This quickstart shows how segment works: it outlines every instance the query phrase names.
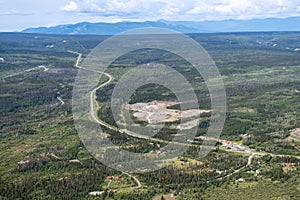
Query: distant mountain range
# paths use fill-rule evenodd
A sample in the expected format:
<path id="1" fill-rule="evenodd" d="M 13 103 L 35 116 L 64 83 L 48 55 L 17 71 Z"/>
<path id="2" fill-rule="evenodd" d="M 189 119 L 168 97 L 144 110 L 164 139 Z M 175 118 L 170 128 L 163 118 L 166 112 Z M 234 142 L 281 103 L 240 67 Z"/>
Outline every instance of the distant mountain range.
<path id="1" fill-rule="evenodd" d="M 31 28 L 21 31 L 25 33 L 58 34 L 79 35 L 87 34 L 96 35 L 111 35 L 135 28 L 152 27 L 166 28 L 185 33 L 201 33 L 224 32 L 250 32 L 273 31 L 300 31 L 300 17 L 291 17 L 289 18 L 281 18 L 283 19 L 275 18 L 262 19 L 242 20 L 235 20 L 213 21 L 191 22 L 193 21 L 169 21 L 161 20 L 153 22 L 152 21 L 140 22 L 129 22 L 107 23 L 95 23 L 83 22 L 75 24 L 62 25 L 51 27 L 45 27 Z"/>

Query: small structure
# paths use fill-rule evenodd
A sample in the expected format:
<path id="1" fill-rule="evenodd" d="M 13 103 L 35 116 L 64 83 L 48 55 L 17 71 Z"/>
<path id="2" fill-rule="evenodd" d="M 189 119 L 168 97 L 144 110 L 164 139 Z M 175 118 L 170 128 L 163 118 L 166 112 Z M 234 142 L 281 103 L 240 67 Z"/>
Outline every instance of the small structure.
<path id="1" fill-rule="evenodd" d="M 296 166 L 296 163 L 288 163 L 288 166 L 292 167 Z"/>
<path id="2" fill-rule="evenodd" d="M 58 181 L 63 181 L 68 179 L 68 177 L 66 175 L 65 177 L 59 178 Z"/>
<path id="3" fill-rule="evenodd" d="M 212 168 L 207 171 L 210 173 L 218 173 L 218 170 L 216 168 Z"/>
<path id="4" fill-rule="evenodd" d="M 246 181 L 242 178 L 240 178 L 236 181 L 239 182 L 244 182 Z"/>
<path id="5" fill-rule="evenodd" d="M 165 181 L 165 177 L 161 177 L 160 180 L 161 181 Z"/>
<path id="6" fill-rule="evenodd" d="M 118 169 L 120 169 L 124 167 L 120 164 L 118 165 L 117 166 Z"/>
<path id="7" fill-rule="evenodd" d="M 179 157 L 179 159 L 178 157 L 179 161 L 184 162 L 188 162 L 188 159 L 183 157 Z"/>
<path id="8" fill-rule="evenodd" d="M 113 178 L 120 179 L 123 177 L 121 176 L 116 176 Z"/>
<path id="9" fill-rule="evenodd" d="M 114 177 L 112 176 L 107 176 L 107 180 L 113 180 Z"/>
<path id="10" fill-rule="evenodd" d="M 100 195 L 104 193 L 104 191 L 92 191 L 94 192 L 89 192 L 89 195 L 96 196 Z"/>
<path id="11" fill-rule="evenodd" d="M 216 173 L 220 175 L 224 174 L 223 173 L 223 171 L 217 170 Z"/>
<path id="12" fill-rule="evenodd" d="M 31 161 L 27 160 L 22 160 L 18 162 L 19 165 L 23 165 L 29 163 Z"/>
<path id="13" fill-rule="evenodd" d="M 49 68 L 45 67 L 47 66 L 41 65 L 39 66 L 38 67 L 38 68 L 42 68 L 45 72 L 49 70 Z"/>
<path id="14" fill-rule="evenodd" d="M 76 159 L 69 160 L 70 163 L 80 163 L 81 164 L 80 160 Z"/>

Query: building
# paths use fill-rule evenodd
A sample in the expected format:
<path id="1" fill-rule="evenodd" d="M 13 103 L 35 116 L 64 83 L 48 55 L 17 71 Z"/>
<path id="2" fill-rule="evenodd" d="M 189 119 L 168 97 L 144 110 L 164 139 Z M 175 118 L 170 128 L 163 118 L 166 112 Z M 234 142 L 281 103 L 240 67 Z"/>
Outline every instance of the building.
<path id="1" fill-rule="evenodd" d="M 246 181 L 242 178 L 240 178 L 236 181 L 239 182 L 244 182 Z"/>
<path id="2" fill-rule="evenodd" d="M 100 195 L 104 193 L 104 191 L 95 191 L 93 192 L 89 192 L 89 195 L 96 196 Z"/>
<path id="3" fill-rule="evenodd" d="M 296 163 L 288 163 L 288 166 L 292 167 L 296 166 Z"/>
<path id="4" fill-rule="evenodd" d="M 31 161 L 27 160 L 22 160 L 18 162 L 19 165 L 23 165 L 29 163 Z"/>

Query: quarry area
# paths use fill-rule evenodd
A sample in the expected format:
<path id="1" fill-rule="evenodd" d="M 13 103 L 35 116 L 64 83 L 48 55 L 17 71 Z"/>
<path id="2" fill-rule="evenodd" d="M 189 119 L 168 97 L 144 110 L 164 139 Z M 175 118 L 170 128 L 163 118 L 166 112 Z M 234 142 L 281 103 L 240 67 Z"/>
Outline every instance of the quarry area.
<path id="1" fill-rule="evenodd" d="M 179 102 L 161 101 L 151 101 L 153 102 L 143 103 L 127 104 L 125 108 L 134 112 L 133 115 L 135 117 L 139 120 L 145 122 L 149 124 L 154 124 L 168 122 L 175 122 L 181 119 L 187 119 L 191 118 L 196 117 L 202 114 L 211 112 L 211 110 L 205 110 L 195 109 L 180 111 L 182 110 L 172 109 L 168 108 L 172 106 L 178 105 L 180 104 Z M 181 124 L 181 126 L 179 125 L 174 128 L 178 129 L 189 129 L 194 127 L 198 123 L 199 119 L 192 119 L 192 120 Z"/>

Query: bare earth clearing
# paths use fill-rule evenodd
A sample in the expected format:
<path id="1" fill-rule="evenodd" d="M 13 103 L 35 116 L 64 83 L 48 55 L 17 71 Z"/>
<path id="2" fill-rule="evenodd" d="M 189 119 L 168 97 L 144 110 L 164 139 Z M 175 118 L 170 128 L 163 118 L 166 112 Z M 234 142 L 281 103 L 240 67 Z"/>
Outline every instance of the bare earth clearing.
<path id="1" fill-rule="evenodd" d="M 287 139 L 291 141 L 293 141 L 300 142 L 300 128 L 295 128 L 297 129 L 293 129 L 290 134 L 290 135 Z"/>
<path id="2" fill-rule="evenodd" d="M 148 122 L 146 123 L 153 124 L 165 122 L 174 122 L 180 120 L 181 118 L 184 119 L 195 117 L 201 115 L 199 114 L 208 113 L 212 112 L 209 110 L 202 110 L 196 109 L 186 110 L 182 111 L 174 109 L 169 109 L 170 106 L 178 105 L 180 104 L 179 102 L 157 101 L 151 101 L 153 102 L 146 103 L 142 103 L 130 104 L 126 105 L 126 109 L 134 111 L 134 117 L 138 118 L 141 121 Z M 194 119 L 190 121 L 185 123 L 180 126 L 176 126 L 177 129 L 188 129 L 192 128 L 197 125 L 199 119 Z"/>

